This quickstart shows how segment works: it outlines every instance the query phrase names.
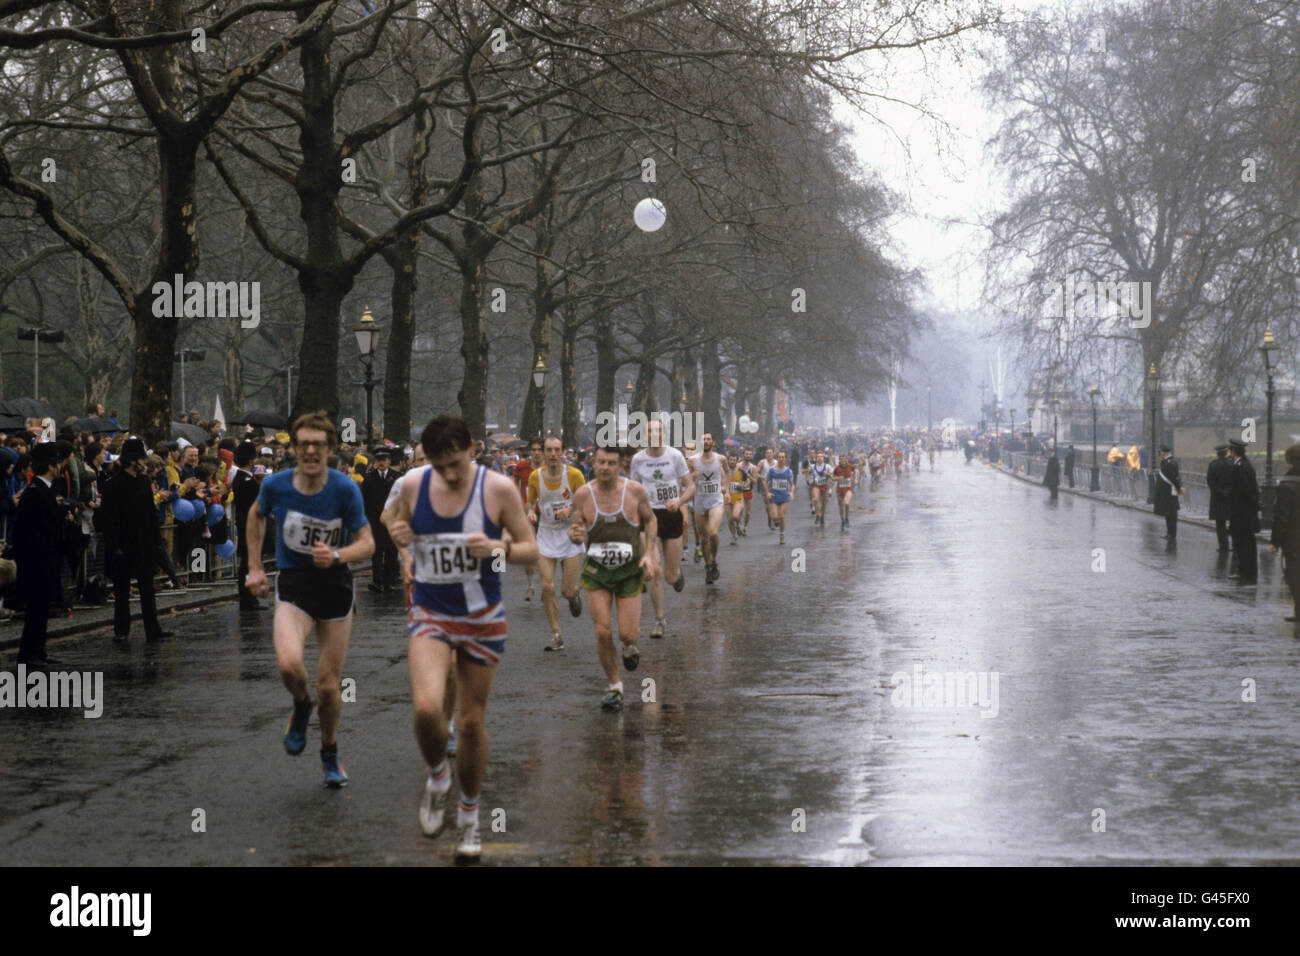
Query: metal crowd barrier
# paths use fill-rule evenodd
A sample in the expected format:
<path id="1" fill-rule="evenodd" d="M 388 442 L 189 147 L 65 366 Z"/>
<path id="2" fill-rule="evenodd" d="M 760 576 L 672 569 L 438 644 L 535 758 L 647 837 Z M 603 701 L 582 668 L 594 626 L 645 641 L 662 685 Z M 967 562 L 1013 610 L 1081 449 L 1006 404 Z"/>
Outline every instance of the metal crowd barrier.
<path id="1" fill-rule="evenodd" d="M 1126 463 L 1113 465 L 1101 462 L 1098 467 L 1101 494 L 1125 501 L 1146 503 L 1151 472 L 1147 469 L 1129 469 Z M 1187 491 L 1180 499 L 1180 510 L 1186 514 L 1199 517 L 1208 517 L 1210 496 L 1205 473 L 1184 471 L 1181 475 L 1182 485 Z M 1029 456 L 1022 452 L 1012 452 L 1003 456 L 1002 465 L 1016 473 L 1041 481 L 1045 474 L 1046 458 Z M 1091 461 L 1078 460 L 1074 467 L 1074 489 L 1087 491 L 1090 487 Z M 1069 482 L 1062 464 L 1061 486 L 1068 488 Z"/>

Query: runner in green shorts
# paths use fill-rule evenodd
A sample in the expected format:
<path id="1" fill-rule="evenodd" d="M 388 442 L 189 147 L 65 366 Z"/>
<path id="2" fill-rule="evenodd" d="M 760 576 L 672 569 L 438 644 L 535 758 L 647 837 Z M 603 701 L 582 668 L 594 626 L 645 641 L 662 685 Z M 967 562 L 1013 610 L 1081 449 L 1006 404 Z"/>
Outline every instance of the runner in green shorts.
<path id="1" fill-rule="evenodd" d="M 595 629 L 598 656 L 609 683 L 601 706 L 609 711 L 622 709 L 623 692 L 613 640 L 612 615 L 617 601 L 619 636 L 623 645 L 622 660 L 628 671 L 635 670 L 639 662 L 638 638 L 643 584 L 659 572 L 655 554 L 648 544 L 656 540 L 656 520 L 644 488 L 639 483 L 619 476 L 619 454 L 616 448 L 597 448 L 594 458 L 594 478 L 574 494 L 572 518 L 568 531 L 570 539 L 585 546 L 586 557 L 579 581 L 588 593 L 588 605 Z"/>

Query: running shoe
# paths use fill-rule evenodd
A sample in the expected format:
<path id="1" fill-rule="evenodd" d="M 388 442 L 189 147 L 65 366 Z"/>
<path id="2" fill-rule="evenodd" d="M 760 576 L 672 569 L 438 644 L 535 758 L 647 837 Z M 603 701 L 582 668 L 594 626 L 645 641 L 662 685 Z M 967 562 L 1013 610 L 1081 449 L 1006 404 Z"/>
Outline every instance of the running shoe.
<path id="1" fill-rule="evenodd" d="M 720 576 L 719 566 L 715 560 L 712 564 L 712 571 L 713 579 L 716 583 Z"/>
<path id="2" fill-rule="evenodd" d="M 735 546 L 737 543 L 737 539 L 733 537 L 729 542 L 730 547 L 731 546 Z"/>
<path id="3" fill-rule="evenodd" d="M 295 702 L 294 708 L 284 734 L 283 740 L 286 751 L 291 755 L 299 755 L 304 751 L 306 744 L 306 734 L 308 723 L 313 707 L 313 702 L 309 698 L 300 704 Z"/>
<path id="4" fill-rule="evenodd" d="M 784 545 L 785 543 L 785 538 L 784 533 L 781 533 L 780 536 L 779 541 L 779 545 Z"/>
<path id="5" fill-rule="evenodd" d="M 575 593 L 575 595 L 568 600 L 571 615 L 576 618 L 581 616 L 583 606 L 581 597 L 579 593 Z"/>
<path id="6" fill-rule="evenodd" d="M 426 785 L 419 809 L 419 822 L 422 833 L 427 837 L 437 837 L 445 827 L 445 810 L 451 787 L 450 773 L 448 776 L 446 788 L 439 792 L 431 774 L 426 777 Z"/>
<path id="7" fill-rule="evenodd" d="M 640 662 L 639 650 L 636 643 L 623 645 L 622 658 L 625 668 L 630 671 L 635 670 Z"/>
<path id="8" fill-rule="evenodd" d="M 609 710 L 621 710 L 623 707 L 623 694 L 621 690 L 610 688 L 602 699 L 601 704 L 602 709 Z"/>
<path id="9" fill-rule="evenodd" d="M 677 580 L 672 585 L 674 591 L 680 593 L 683 589 L 685 585 L 685 576 L 679 571 L 679 575 Z"/>
<path id="10" fill-rule="evenodd" d="M 529 584 L 526 591 L 525 597 L 525 601 L 531 601 L 534 595 L 534 590 L 533 585 Z"/>
<path id="11" fill-rule="evenodd" d="M 654 639 L 663 638 L 667 619 L 661 618 L 655 620 L 650 633 L 650 637 Z"/>
<path id="12" fill-rule="evenodd" d="M 562 637 L 559 633 L 554 633 L 550 642 L 543 650 L 547 652 L 560 651 L 564 650 L 564 645 Z"/>
<path id="13" fill-rule="evenodd" d="M 448 727 L 448 737 L 445 752 L 448 757 L 455 757 L 457 746 L 457 732 L 455 718 L 453 717 L 449 720 Z"/>
<path id="14" fill-rule="evenodd" d="M 694 551 L 694 563 L 700 563 L 703 557 L 703 553 L 701 547 L 697 545 Z"/>
<path id="15" fill-rule="evenodd" d="M 482 845 L 478 823 L 476 822 L 460 827 L 454 858 L 456 863 L 468 863 L 480 861 L 482 850 Z"/>
<path id="16" fill-rule="evenodd" d="M 322 749 L 321 754 L 322 769 L 324 773 L 324 786 L 331 789 L 339 789 L 348 784 L 348 778 L 346 773 L 339 763 L 337 749 L 330 751 Z"/>

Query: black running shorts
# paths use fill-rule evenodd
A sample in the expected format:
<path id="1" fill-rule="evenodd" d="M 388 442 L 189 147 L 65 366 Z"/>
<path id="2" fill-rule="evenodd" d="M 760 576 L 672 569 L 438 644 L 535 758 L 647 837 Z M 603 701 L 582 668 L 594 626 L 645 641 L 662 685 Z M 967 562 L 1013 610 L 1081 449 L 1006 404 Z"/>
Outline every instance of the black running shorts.
<path id="1" fill-rule="evenodd" d="M 657 522 L 657 529 L 658 537 L 662 540 L 672 540 L 683 537 L 683 516 L 681 510 L 675 511 L 670 511 L 666 509 L 653 509 Z"/>
<path id="2" fill-rule="evenodd" d="M 336 621 L 348 618 L 352 613 L 355 595 L 353 577 L 347 566 L 340 564 L 332 568 L 286 569 L 278 573 L 276 587 L 276 602 L 291 604 L 316 621 Z"/>

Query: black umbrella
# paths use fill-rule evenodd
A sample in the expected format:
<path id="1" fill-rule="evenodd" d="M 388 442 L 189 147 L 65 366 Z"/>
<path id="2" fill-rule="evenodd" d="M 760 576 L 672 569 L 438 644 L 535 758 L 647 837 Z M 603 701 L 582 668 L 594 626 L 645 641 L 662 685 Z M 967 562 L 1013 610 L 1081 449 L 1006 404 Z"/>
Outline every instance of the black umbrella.
<path id="1" fill-rule="evenodd" d="M 27 418 L 57 418 L 57 412 L 54 407 L 44 402 L 29 397 L 20 397 L 0 401 L 0 414 L 5 414 Z"/>
<path id="2" fill-rule="evenodd" d="M 99 416 L 93 416 L 85 418 L 81 418 L 71 423 L 71 427 L 78 432 L 90 432 L 96 434 L 107 434 L 125 430 L 121 426 L 106 418 Z"/>
<path id="3" fill-rule="evenodd" d="M 186 423 L 172 422 L 170 436 L 172 440 L 183 438 L 195 445 L 203 445 L 211 437 L 209 432 L 197 426 Z"/>
<path id="4" fill-rule="evenodd" d="M 233 424 L 248 424 L 260 427 L 282 430 L 287 429 L 287 423 L 285 417 L 272 410 L 264 409 L 252 409 L 228 417 L 227 422 Z"/>
<path id="5" fill-rule="evenodd" d="M 0 413 L 0 430 L 6 431 L 15 430 L 23 430 L 26 426 L 26 419 L 21 417 Z"/>

